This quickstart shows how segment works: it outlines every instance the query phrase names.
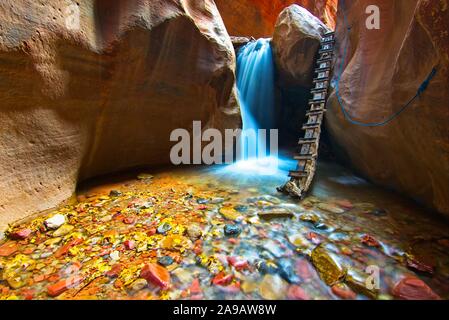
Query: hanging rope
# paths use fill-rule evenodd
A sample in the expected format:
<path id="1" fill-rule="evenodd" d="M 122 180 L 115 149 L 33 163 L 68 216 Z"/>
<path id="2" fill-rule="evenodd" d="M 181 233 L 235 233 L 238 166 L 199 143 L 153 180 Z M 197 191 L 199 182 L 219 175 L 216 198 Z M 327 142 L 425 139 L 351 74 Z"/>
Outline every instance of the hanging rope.
<path id="1" fill-rule="evenodd" d="M 405 105 L 392 115 L 387 118 L 386 120 L 379 122 L 368 123 L 359 121 L 353 119 L 343 105 L 343 101 L 340 92 L 340 81 L 344 70 L 345 64 L 345 60 L 347 55 L 348 47 L 348 41 L 344 48 L 340 71 L 337 77 L 336 88 L 336 96 L 342 111 L 347 121 L 355 125 L 366 127 L 376 127 L 383 126 L 388 124 L 394 120 L 410 107 L 415 100 L 426 90 L 429 85 L 431 80 L 433 79 L 437 72 L 437 68 L 434 67 L 422 84 L 421 84 L 416 93 Z M 348 32 L 351 30 L 352 26 L 348 26 L 346 14 L 345 10 L 343 10 L 343 15 L 344 25 Z M 342 9 L 344 7 L 343 2 L 344 1 L 340 1 Z"/>

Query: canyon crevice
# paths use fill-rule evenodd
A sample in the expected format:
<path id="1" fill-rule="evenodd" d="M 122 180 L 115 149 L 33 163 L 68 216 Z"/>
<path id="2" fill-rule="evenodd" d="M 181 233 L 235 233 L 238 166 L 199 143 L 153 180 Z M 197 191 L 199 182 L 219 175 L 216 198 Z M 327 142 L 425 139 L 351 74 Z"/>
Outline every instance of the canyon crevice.
<path id="1" fill-rule="evenodd" d="M 232 44 L 219 13 L 213 1 L 145 1 L 141 0 L 127 1 L 80 0 L 76 9 L 80 14 L 80 27 L 74 30 L 67 27 L 67 5 L 65 1 L 53 0 L 46 3 L 23 1 L 3 1 L 0 7 L 2 26 L 0 33 L 0 89 L 2 101 L 0 108 L 0 127 L 2 131 L 0 139 L 0 226 L 54 206 L 72 195 L 78 182 L 96 176 L 143 165 L 157 165 L 169 162 L 170 132 L 176 128 L 191 128 L 193 120 L 202 120 L 203 127 L 226 128 L 239 128 L 241 123 L 235 84 L 235 56 Z"/>

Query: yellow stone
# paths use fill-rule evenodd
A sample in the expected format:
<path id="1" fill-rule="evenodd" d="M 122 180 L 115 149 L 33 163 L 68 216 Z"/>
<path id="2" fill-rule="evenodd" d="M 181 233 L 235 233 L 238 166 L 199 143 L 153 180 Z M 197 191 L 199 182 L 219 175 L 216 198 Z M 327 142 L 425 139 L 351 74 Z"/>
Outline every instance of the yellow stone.
<path id="1" fill-rule="evenodd" d="M 241 217 L 240 213 L 233 208 L 224 206 L 225 207 L 220 208 L 219 213 L 226 219 L 235 221 L 236 220 Z"/>
<path id="2" fill-rule="evenodd" d="M 344 279 L 346 274 L 346 270 L 341 265 L 333 254 L 327 250 L 321 245 L 315 248 L 312 252 L 311 256 L 312 262 L 319 274 L 321 279 L 328 285 L 331 286 Z"/>

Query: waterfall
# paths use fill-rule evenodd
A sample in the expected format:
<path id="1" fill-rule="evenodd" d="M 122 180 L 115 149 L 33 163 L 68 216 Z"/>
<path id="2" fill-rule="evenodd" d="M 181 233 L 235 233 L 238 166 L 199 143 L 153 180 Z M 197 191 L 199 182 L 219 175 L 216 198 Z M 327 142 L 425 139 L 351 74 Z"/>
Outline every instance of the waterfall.
<path id="1" fill-rule="evenodd" d="M 267 151 L 267 145 L 270 141 L 267 137 L 258 134 L 260 129 L 275 129 L 274 73 L 274 65 L 273 56 L 270 39 L 260 39 L 254 42 L 250 42 L 239 51 L 237 59 L 237 86 L 239 91 L 239 95 L 243 125 L 243 134 L 240 142 L 244 159 L 264 158 L 268 156 Z"/>
<path id="2" fill-rule="evenodd" d="M 259 176 L 262 180 L 266 177 L 278 179 L 281 184 L 288 179 L 288 171 L 296 168 L 296 162 L 291 160 L 278 157 L 278 140 L 277 129 L 272 137 L 270 129 L 276 129 L 277 122 L 276 117 L 274 87 L 274 64 L 272 48 L 270 39 L 260 39 L 246 45 L 240 49 L 237 58 L 237 85 L 239 93 L 239 99 L 243 124 L 242 136 L 239 144 L 241 151 L 237 150 L 239 160 L 233 164 L 220 169 L 215 173 L 236 177 L 240 179 L 248 179 L 254 182 Z M 259 134 L 260 129 L 266 129 L 266 135 Z"/>

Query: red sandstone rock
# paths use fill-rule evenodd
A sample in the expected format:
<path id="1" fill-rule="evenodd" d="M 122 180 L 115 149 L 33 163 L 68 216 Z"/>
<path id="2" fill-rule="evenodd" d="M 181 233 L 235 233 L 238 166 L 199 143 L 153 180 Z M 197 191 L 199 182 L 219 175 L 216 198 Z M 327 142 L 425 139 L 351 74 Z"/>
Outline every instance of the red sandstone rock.
<path id="1" fill-rule="evenodd" d="M 297 5 L 292 5 L 281 12 L 276 23 L 272 42 L 275 60 L 279 77 L 279 83 L 283 88 L 288 87 L 311 87 L 314 75 L 316 55 L 320 47 L 320 42 L 323 35 L 331 30 L 307 10 Z"/>
<path id="2" fill-rule="evenodd" d="M 293 285 L 289 287 L 287 294 L 288 299 L 293 300 L 308 300 L 310 299 L 306 293 L 301 287 L 296 285 Z"/>
<path id="3" fill-rule="evenodd" d="M 18 246 L 16 242 L 14 241 L 9 241 L 0 246 L 0 257 L 7 257 L 13 254 L 14 253 L 18 250 Z"/>
<path id="4" fill-rule="evenodd" d="M 201 120 L 205 126 L 221 129 L 236 129 L 242 125 L 236 96 L 235 79 L 235 53 L 230 39 L 213 0 L 154 0 L 90 0 L 78 1 L 80 12 L 80 28 L 67 29 L 67 2 L 58 0 L 47 0 L 44 5 L 37 1 L 22 2 L 3 0 L 0 6 L 0 97 L 0 127 L 9 134 L 0 136 L 0 154 L 0 228 L 37 211 L 56 206 L 72 195 L 79 180 L 138 166 L 168 163 L 171 146 L 170 133 L 177 128 L 190 128 L 193 120 Z"/>
<path id="5" fill-rule="evenodd" d="M 23 229 L 16 231 L 10 234 L 9 237 L 14 240 L 23 240 L 27 238 L 32 234 L 32 230 L 30 229 Z"/>
<path id="6" fill-rule="evenodd" d="M 236 1 L 224 0 L 215 0 L 218 8 L 222 16 L 228 31 L 231 36 L 252 36 L 256 38 L 265 37 L 271 37 L 273 33 L 276 21 L 281 11 L 292 4 L 297 4 L 305 8 L 324 22 L 333 30 L 335 26 L 336 11 L 338 0 L 240 0 Z"/>
<path id="7" fill-rule="evenodd" d="M 83 281 L 83 278 L 80 276 L 73 276 L 66 279 L 61 280 L 54 284 L 48 286 L 47 288 L 47 292 L 49 296 L 54 297 L 58 296 L 70 288 L 71 288 L 77 285 Z"/>
<path id="8" fill-rule="evenodd" d="M 403 279 L 396 284 L 392 292 L 395 297 L 407 300 L 440 300 L 441 298 L 426 284 L 421 280 L 412 276 Z"/>
<path id="9" fill-rule="evenodd" d="M 160 265 L 150 263 L 145 265 L 141 271 L 141 272 L 140 276 L 145 279 L 147 280 L 147 282 L 157 286 L 161 288 L 162 289 L 166 289 L 169 287 L 170 283 L 170 275 L 166 268 Z"/>
<path id="10" fill-rule="evenodd" d="M 365 176 L 375 183 L 399 191 L 444 214 L 449 215 L 449 109 L 448 105 L 449 97 L 448 79 L 449 67 L 449 41 L 448 37 L 449 19 L 448 1 L 420 1 L 416 0 L 404 1 L 399 5 L 391 0 L 358 0 L 339 3 L 336 37 L 337 44 L 334 79 L 338 77 L 343 62 L 343 71 L 340 83 L 340 94 L 345 108 L 353 119 L 366 123 L 383 121 L 402 108 L 415 94 L 434 66 L 438 66 L 438 72 L 426 91 L 412 104 L 410 108 L 388 125 L 372 128 L 354 125 L 345 120 L 335 92 L 331 95 L 327 106 L 326 125 L 334 145 L 333 150 Z M 377 4 L 381 11 L 381 30 L 368 30 L 365 25 L 364 12 L 369 4 Z M 343 24 L 345 14 L 348 25 Z M 347 31 L 348 26 L 352 26 L 351 31 Z"/>

